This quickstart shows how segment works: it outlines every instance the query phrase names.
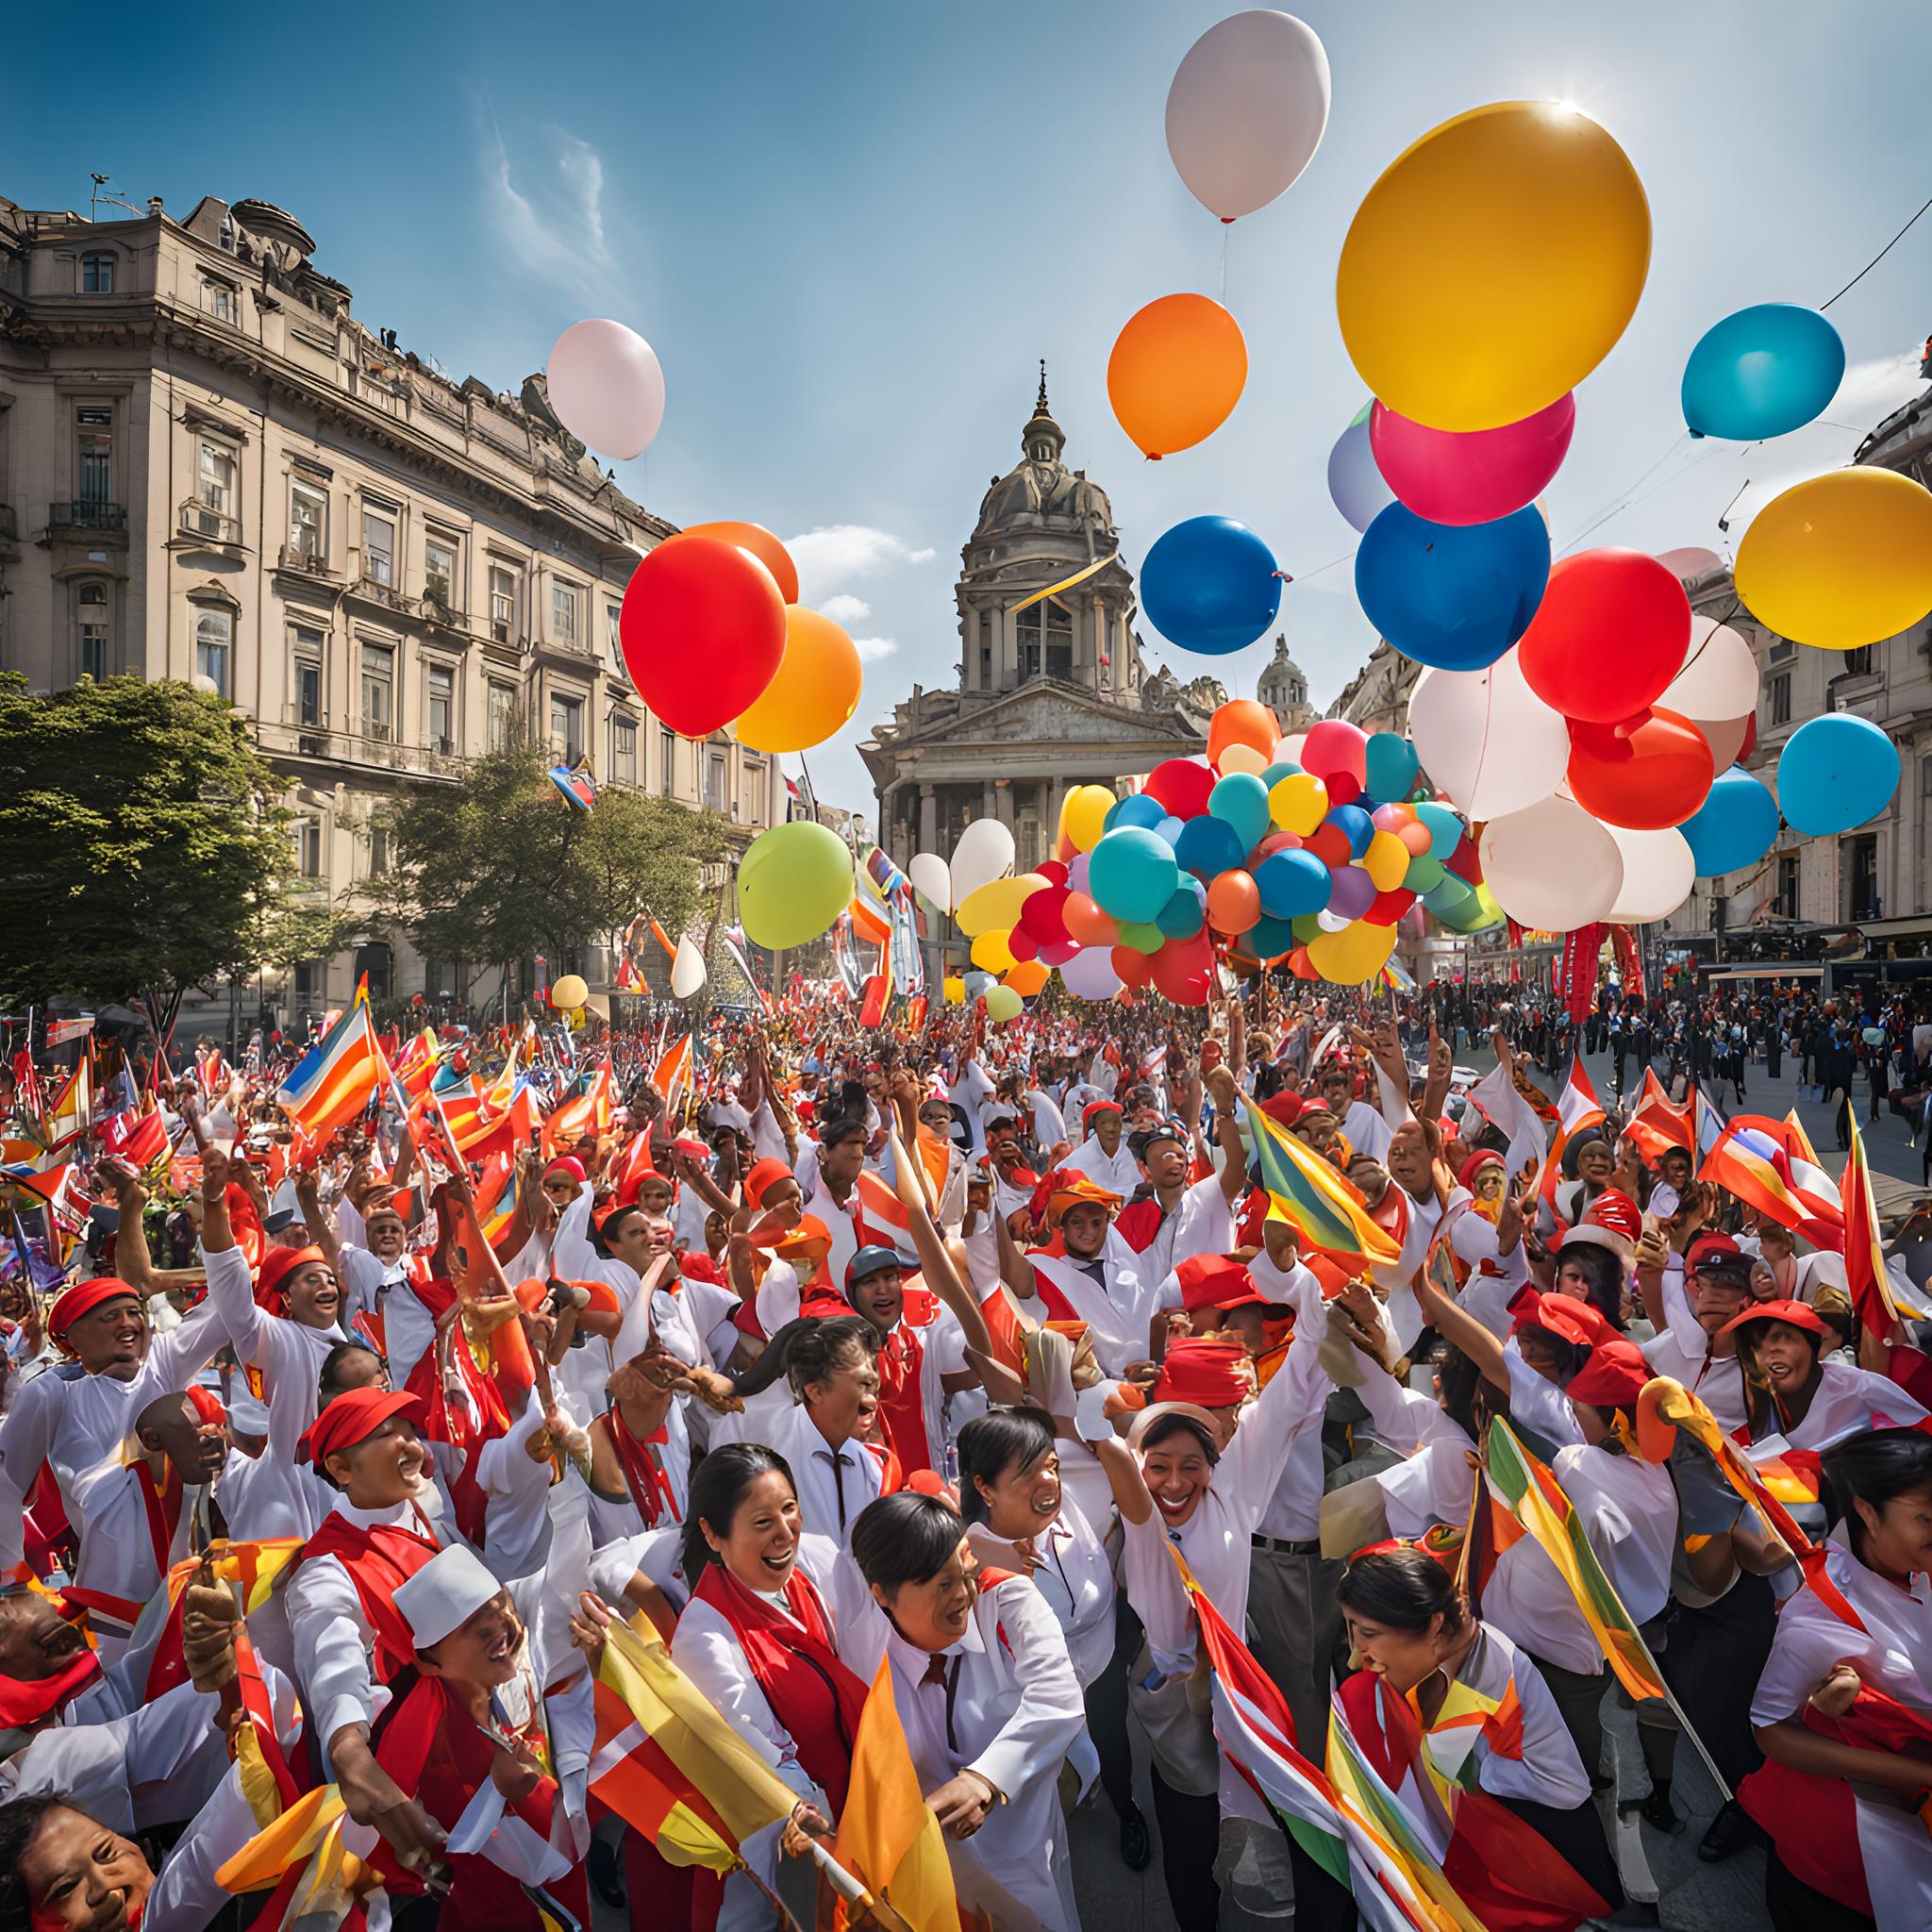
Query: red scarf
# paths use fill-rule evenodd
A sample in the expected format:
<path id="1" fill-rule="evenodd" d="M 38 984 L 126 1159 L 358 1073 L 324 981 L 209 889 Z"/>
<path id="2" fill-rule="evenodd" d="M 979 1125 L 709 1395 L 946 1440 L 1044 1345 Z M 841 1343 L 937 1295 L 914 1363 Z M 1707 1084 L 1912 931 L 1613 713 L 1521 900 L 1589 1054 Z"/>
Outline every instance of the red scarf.
<path id="1" fill-rule="evenodd" d="M 656 1528 L 664 1510 L 668 1509 L 673 1523 L 681 1521 L 673 1488 L 658 1457 L 651 1453 L 651 1445 L 664 1444 L 669 1437 L 664 1424 L 642 1439 L 633 1436 L 616 1404 L 604 1415 L 608 1434 L 633 1500 L 647 1528 Z"/>
<path id="2" fill-rule="evenodd" d="M 414 1661 L 414 1638 L 393 1602 L 393 1591 L 438 1554 L 438 1545 L 428 1537 L 397 1525 L 358 1526 L 333 1511 L 302 1549 L 295 1562 L 330 1555 L 340 1559 L 358 1594 L 362 1612 L 375 1638 L 376 1680 L 385 1683 Z"/>
<path id="3" fill-rule="evenodd" d="M 173 1542 L 179 1524 L 185 1493 L 178 1471 L 169 1459 L 162 1482 L 158 1490 L 150 1463 L 144 1455 L 134 1465 L 136 1484 L 145 1509 L 148 1531 L 158 1574 L 164 1580 L 171 1566 Z"/>
<path id="4" fill-rule="evenodd" d="M 30 1729 L 57 1714 L 101 1677 L 101 1667 L 96 1652 L 84 1648 L 67 1664 L 48 1677 L 25 1681 L 0 1674 L 0 1730 Z"/>
<path id="5" fill-rule="evenodd" d="M 827 1795 L 835 1817 L 845 1806 L 852 1751 L 868 1685 L 837 1657 L 829 1623 L 820 1593 L 797 1566 L 788 1576 L 784 1592 L 790 1619 L 715 1560 L 706 1565 L 693 1594 L 718 1611 L 730 1624 L 754 1675 L 777 1719 L 792 1736 L 801 1765 Z"/>
<path id="6" fill-rule="evenodd" d="M 923 1402 L 923 1343 L 904 1319 L 885 1340 L 877 1358 L 879 1414 L 887 1440 L 904 1474 L 931 1469 L 930 1450 Z"/>

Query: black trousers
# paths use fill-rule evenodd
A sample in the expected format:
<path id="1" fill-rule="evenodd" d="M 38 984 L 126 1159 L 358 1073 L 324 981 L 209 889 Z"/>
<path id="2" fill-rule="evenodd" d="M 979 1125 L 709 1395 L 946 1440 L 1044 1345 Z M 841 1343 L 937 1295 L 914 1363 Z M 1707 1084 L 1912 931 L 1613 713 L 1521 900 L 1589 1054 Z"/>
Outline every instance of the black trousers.
<path id="1" fill-rule="evenodd" d="M 1773 1848 L 1768 1852 L 1765 1884 L 1765 1903 L 1773 1932 L 1875 1932 L 1875 1919 L 1859 1913 L 1807 1886 L 1783 1866 Z"/>
<path id="2" fill-rule="evenodd" d="M 1105 1672 L 1089 1687 L 1085 1699 L 1090 1731 L 1099 1759 L 1101 1787 L 1119 1816 L 1125 1818 L 1135 1810 L 1131 1744 L 1128 1728 L 1127 1678 L 1143 1641 L 1142 1624 L 1121 1591 L 1116 1597 L 1116 1646 Z"/>
<path id="3" fill-rule="evenodd" d="M 1741 1574 L 1727 1593 L 1707 1607 L 1693 1608 L 1673 1602 L 1666 1616 L 1666 1642 L 1658 1660 L 1665 1681 L 1732 1790 L 1763 1761 L 1749 1723 L 1749 1711 L 1757 1680 L 1771 1651 L 1775 1624 L 1775 1598 L 1768 1578 Z"/>
<path id="4" fill-rule="evenodd" d="M 1179 1932 L 1216 1932 L 1220 1914 L 1220 1889 L 1213 1876 L 1219 1842 L 1220 1808 L 1217 1794 L 1197 1796 L 1178 1791 L 1165 1782 L 1158 1766 L 1151 1767 L 1152 1796 L 1159 1836 L 1163 1877 Z"/>

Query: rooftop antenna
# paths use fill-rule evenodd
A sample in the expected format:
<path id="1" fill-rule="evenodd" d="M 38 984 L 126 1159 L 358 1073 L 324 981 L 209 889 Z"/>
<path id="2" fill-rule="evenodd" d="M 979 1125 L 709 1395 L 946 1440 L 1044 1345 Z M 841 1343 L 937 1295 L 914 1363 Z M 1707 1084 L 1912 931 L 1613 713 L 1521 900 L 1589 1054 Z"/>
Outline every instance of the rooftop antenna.
<path id="1" fill-rule="evenodd" d="M 90 172 L 94 191 L 91 198 L 90 222 L 95 222 L 98 217 L 98 206 L 103 202 L 121 207 L 136 218 L 144 218 L 144 214 L 153 210 L 143 211 L 117 195 L 105 192 L 111 177 L 103 174 Z"/>

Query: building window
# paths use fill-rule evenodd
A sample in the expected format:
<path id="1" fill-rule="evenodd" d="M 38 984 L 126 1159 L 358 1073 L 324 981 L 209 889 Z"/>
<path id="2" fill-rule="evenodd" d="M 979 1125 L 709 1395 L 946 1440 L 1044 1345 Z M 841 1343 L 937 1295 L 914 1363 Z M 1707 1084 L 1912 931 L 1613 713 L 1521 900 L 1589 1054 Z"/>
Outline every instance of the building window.
<path id="1" fill-rule="evenodd" d="M 295 626 L 291 632 L 293 691 L 296 723 L 300 727 L 320 728 L 324 725 L 323 672 L 324 635 L 321 630 L 307 626 Z"/>
<path id="2" fill-rule="evenodd" d="M 195 675 L 210 679 L 218 695 L 225 699 L 230 697 L 230 668 L 233 636 L 233 615 L 225 609 L 200 608 L 195 616 Z"/>
<path id="3" fill-rule="evenodd" d="M 1770 639 L 1766 655 L 1768 662 L 1776 663 L 1789 661 L 1793 656 L 1796 648 L 1792 641 L 1779 637 L 1774 637 Z"/>
<path id="4" fill-rule="evenodd" d="M 992 650 L 991 639 L 991 613 L 980 611 L 977 627 L 978 650 L 979 690 L 991 691 L 992 687 Z"/>
<path id="5" fill-rule="evenodd" d="M 298 1008 L 312 1008 L 322 1004 L 325 980 L 325 961 L 299 961 L 294 968 L 293 996 Z"/>
<path id="6" fill-rule="evenodd" d="M 111 255 L 95 253 L 83 256 L 81 265 L 81 290 L 87 293 L 108 293 L 114 291 L 115 258 Z"/>
<path id="7" fill-rule="evenodd" d="M 1874 919 L 1883 916 L 1877 879 L 1877 834 L 1864 833 L 1840 841 L 1840 873 L 1845 895 L 1841 917 L 1854 921 Z"/>
<path id="8" fill-rule="evenodd" d="M 1790 723 L 1790 675 L 1787 673 L 1769 678 L 1766 686 L 1768 700 L 1768 722 L 1774 727 Z"/>
<path id="9" fill-rule="evenodd" d="M 1798 917 L 1799 898 L 1800 858 L 1797 853 L 1779 854 L 1776 863 L 1776 891 L 1774 908 L 1779 917 L 1794 920 Z"/>
<path id="10" fill-rule="evenodd" d="M 677 736 L 670 726 L 660 726 L 660 791 L 663 796 L 670 797 L 674 793 Z"/>
<path id="11" fill-rule="evenodd" d="M 453 541 L 431 536 L 425 542 L 425 595 L 446 612 L 456 609 L 455 585 L 457 581 L 457 551 Z"/>
<path id="12" fill-rule="evenodd" d="M 552 600 L 552 630 L 558 641 L 574 644 L 578 637 L 577 622 L 578 605 L 577 592 L 573 587 L 560 583 L 554 583 Z"/>
<path id="13" fill-rule="evenodd" d="M 77 447 L 76 481 L 78 497 L 83 503 L 105 504 L 112 501 L 112 408 L 106 406 L 83 406 L 76 409 Z"/>
<path id="14" fill-rule="evenodd" d="M 742 769 L 741 780 L 741 795 L 738 817 L 741 823 L 755 823 L 758 817 L 759 766 L 748 762 Z"/>
<path id="15" fill-rule="evenodd" d="M 431 664 L 425 670 L 425 713 L 428 742 L 431 748 L 446 755 L 455 752 L 455 718 L 456 703 L 455 670 L 449 666 Z"/>
<path id="16" fill-rule="evenodd" d="M 606 602 L 607 625 L 607 642 L 613 663 L 622 666 L 624 662 L 621 631 L 621 604 Z"/>
<path id="17" fill-rule="evenodd" d="M 637 785 L 638 729 L 635 721 L 620 717 L 612 721 L 612 736 L 611 775 L 614 781 L 631 787 Z"/>
<path id="18" fill-rule="evenodd" d="M 517 692 L 514 687 L 491 679 L 487 688 L 487 742 L 489 750 L 494 752 L 507 750 L 515 743 L 517 736 Z"/>
<path id="19" fill-rule="evenodd" d="M 550 701 L 550 731 L 554 746 L 567 762 L 575 763 L 584 754 L 583 724 L 584 705 L 580 698 L 553 692 Z"/>
<path id="20" fill-rule="evenodd" d="M 391 648 L 364 643 L 360 650 L 361 735 L 379 741 L 390 741 L 393 735 L 394 708 L 393 703 L 394 653 Z"/>
<path id="21" fill-rule="evenodd" d="M 220 442 L 204 439 L 199 443 L 198 476 L 198 497 L 203 507 L 225 518 L 231 514 L 235 489 L 237 463 L 234 450 Z"/>
<path id="22" fill-rule="evenodd" d="M 386 825 L 373 824 L 368 831 L 368 876 L 373 878 L 387 874 L 391 869 L 390 834 Z"/>
<path id="23" fill-rule="evenodd" d="M 319 564 L 325 562 L 327 555 L 327 498 L 324 491 L 305 484 L 291 482 L 289 547 L 293 557 Z"/>
<path id="24" fill-rule="evenodd" d="M 509 567 L 492 564 L 490 571 L 491 625 L 492 641 L 501 643 L 510 642 L 515 617 L 518 575 Z"/>
<path id="25" fill-rule="evenodd" d="M 1856 647 L 1846 652 L 1843 658 L 1843 675 L 1847 676 L 1857 676 L 1869 674 L 1872 669 L 1872 646 L 1868 644 Z"/>
<path id="26" fill-rule="evenodd" d="M 723 753 L 713 753 L 707 757 L 703 803 L 706 808 L 723 813 L 726 808 L 725 788 L 725 761 Z"/>
<path id="27" fill-rule="evenodd" d="M 363 535 L 363 577 L 379 585 L 391 588 L 394 582 L 394 562 L 396 529 L 394 516 L 365 508 L 362 518 Z"/>
<path id="28" fill-rule="evenodd" d="M 304 879 L 317 879 L 323 876 L 323 828 L 319 820 L 304 818 L 297 821 L 291 828 L 297 873 Z"/>
<path id="29" fill-rule="evenodd" d="M 212 318 L 232 326 L 237 320 L 237 292 L 234 285 L 212 276 L 204 276 L 202 282 L 202 307 Z"/>
<path id="30" fill-rule="evenodd" d="M 1071 682 L 1073 630 L 1071 610 L 1051 598 L 1021 613 L 1016 622 L 1022 683 L 1043 675 Z"/>
<path id="31" fill-rule="evenodd" d="M 100 680 L 108 676 L 108 597 L 106 586 L 98 582 L 81 585 L 77 592 L 77 662 L 79 675 Z"/>

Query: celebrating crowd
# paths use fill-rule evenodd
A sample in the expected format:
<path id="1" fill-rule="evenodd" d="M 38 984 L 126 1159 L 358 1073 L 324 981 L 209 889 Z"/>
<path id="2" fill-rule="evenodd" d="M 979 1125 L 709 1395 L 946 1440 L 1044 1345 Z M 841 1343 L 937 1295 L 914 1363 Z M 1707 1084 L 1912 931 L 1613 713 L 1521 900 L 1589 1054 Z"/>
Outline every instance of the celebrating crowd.
<path id="1" fill-rule="evenodd" d="M 1607 1823 L 1612 1709 L 1635 1707 L 1645 1831 L 1683 1831 L 1673 1771 L 1701 1757 L 1728 1793 L 1697 1849 L 1711 1861 L 1763 1848 L 1765 1923 L 1782 1931 L 1932 1925 L 1932 1437 L 1904 1257 L 1881 1252 L 1861 1185 L 1782 1213 L 1726 1189 L 1669 1102 L 1581 1115 L 1531 1075 L 1533 1014 L 1494 989 L 1432 989 L 1401 1011 L 1357 991 L 1259 982 L 1210 1010 L 1051 1002 L 1001 1027 L 960 1007 L 863 1033 L 836 996 L 710 1025 L 680 1058 L 649 1031 L 525 1027 L 385 1043 L 393 1068 L 319 1130 L 289 1063 L 107 1066 L 58 1196 L 15 1216 L 1 1291 L 7 1367 L 0 1469 L 0 1926 L 549 1926 L 615 1912 L 650 1927 L 771 1926 L 784 1910 L 894 1926 L 932 1871 L 876 1869 L 882 1730 L 938 1825 L 961 1924 L 1071 1932 L 1081 1924 L 1068 1815 L 1104 1805 L 1128 1868 L 1158 1863 L 1179 1925 L 1213 1928 L 1237 1862 L 1312 1931 L 1415 1924 L 1393 1901 L 1420 1871 L 1478 1925 L 1568 1928 L 1630 1909 Z M 753 1817 L 670 1739 L 708 1712 L 783 1785 L 781 1812 Z M 1651 1009 L 1607 1008 L 1589 1024 L 1607 1040 L 1655 1037 Z M 1466 1082 L 1451 1048 L 1493 1025 L 1494 1072 Z M 15 1060 L 18 1119 L 56 1074 Z"/>

